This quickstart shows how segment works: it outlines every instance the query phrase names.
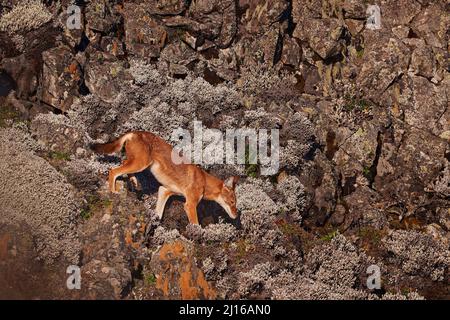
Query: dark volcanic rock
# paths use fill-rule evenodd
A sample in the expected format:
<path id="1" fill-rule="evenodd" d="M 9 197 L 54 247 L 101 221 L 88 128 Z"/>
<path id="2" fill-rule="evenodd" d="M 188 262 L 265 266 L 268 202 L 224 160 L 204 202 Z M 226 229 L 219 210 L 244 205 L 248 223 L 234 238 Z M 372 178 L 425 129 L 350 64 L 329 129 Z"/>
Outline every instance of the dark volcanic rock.
<path id="1" fill-rule="evenodd" d="M 102 100 L 106 102 L 111 102 L 116 99 L 122 85 L 124 79 L 130 79 L 127 71 L 124 66 L 124 62 L 116 60 L 116 58 L 100 52 L 96 54 L 92 54 L 86 64 L 84 72 L 85 74 L 85 83 L 90 92 L 95 94 Z"/>
<path id="2" fill-rule="evenodd" d="M 82 72 L 81 68 L 68 47 L 62 46 L 43 52 L 42 57 L 44 63 L 43 67 L 41 83 L 42 88 L 41 101 L 55 108 L 63 111 L 67 111 L 71 105 L 74 97 L 78 96 L 78 90 L 82 80 Z"/>
<path id="3" fill-rule="evenodd" d="M 137 57 L 154 58 L 158 57 L 167 40 L 167 33 L 163 26 L 154 18 L 147 13 L 145 3 L 138 4 L 125 2 L 124 4 L 123 11 L 125 35 L 125 43 L 129 54 Z"/>

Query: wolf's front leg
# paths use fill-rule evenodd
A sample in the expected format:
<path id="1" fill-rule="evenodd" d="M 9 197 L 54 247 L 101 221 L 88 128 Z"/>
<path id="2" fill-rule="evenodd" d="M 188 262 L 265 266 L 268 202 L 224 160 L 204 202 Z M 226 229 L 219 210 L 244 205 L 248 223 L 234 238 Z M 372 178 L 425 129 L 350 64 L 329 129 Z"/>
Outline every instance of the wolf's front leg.
<path id="1" fill-rule="evenodd" d="M 116 180 L 117 176 L 115 172 L 115 169 L 110 169 L 109 172 L 108 181 L 109 191 L 112 193 L 119 193 L 115 190 L 117 190 L 116 185 Z"/>
<path id="2" fill-rule="evenodd" d="M 197 210 L 197 206 L 201 199 L 201 197 L 186 197 L 186 201 L 184 205 L 184 208 L 189 220 L 189 223 L 194 224 L 199 224 Z"/>
<path id="3" fill-rule="evenodd" d="M 129 174 L 128 176 L 129 178 L 129 182 L 130 180 L 131 186 L 133 191 L 137 191 L 139 187 L 138 181 L 135 175 L 136 174 Z"/>
<path id="4" fill-rule="evenodd" d="M 162 218 L 166 202 L 171 195 L 174 193 L 163 186 L 160 186 L 158 192 L 158 198 L 156 206 L 156 210 L 155 210 L 157 214 L 159 219 L 161 220 Z"/>

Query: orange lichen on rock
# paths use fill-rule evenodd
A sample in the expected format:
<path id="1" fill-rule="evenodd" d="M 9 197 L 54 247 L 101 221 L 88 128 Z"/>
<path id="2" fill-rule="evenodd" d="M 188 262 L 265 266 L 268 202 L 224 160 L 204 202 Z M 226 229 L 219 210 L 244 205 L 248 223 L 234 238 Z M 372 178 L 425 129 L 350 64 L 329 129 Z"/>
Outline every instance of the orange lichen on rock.
<path id="1" fill-rule="evenodd" d="M 69 65 L 68 69 L 71 74 L 75 74 L 78 70 L 78 66 L 76 62 L 75 61 L 73 62 Z"/>
<path id="2" fill-rule="evenodd" d="M 208 299 L 214 299 L 217 297 L 217 293 L 215 291 L 206 280 L 202 271 L 200 269 L 197 275 L 197 284 L 203 291 L 203 296 L 207 298 Z"/>
<path id="3" fill-rule="evenodd" d="M 198 297 L 198 288 L 194 287 L 192 283 L 193 278 L 192 274 L 190 270 L 187 270 L 180 273 L 179 286 L 180 284 L 182 299 L 184 300 L 188 300 L 197 299 Z"/>
<path id="4" fill-rule="evenodd" d="M 126 231 L 125 238 L 125 243 L 128 245 L 132 245 L 133 242 L 131 233 L 128 229 L 128 231 Z"/>
<path id="5" fill-rule="evenodd" d="M 166 276 L 165 278 L 161 277 L 157 277 L 156 282 L 156 288 L 162 290 L 164 296 L 169 296 L 169 280 Z"/>
<path id="6" fill-rule="evenodd" d="M 188 299 L 215 299 L 217 295 L 215 291 L 205 279 L 203 273 L 197 266 L 189 244 L 181 241 L 175 241 L 175 242 L 164 244 L 154 256 L 152 260 L 153 265 L 152 270 L 156 271 L 157 278 L 156 287 L 162 291 L 165 297 Z"/>

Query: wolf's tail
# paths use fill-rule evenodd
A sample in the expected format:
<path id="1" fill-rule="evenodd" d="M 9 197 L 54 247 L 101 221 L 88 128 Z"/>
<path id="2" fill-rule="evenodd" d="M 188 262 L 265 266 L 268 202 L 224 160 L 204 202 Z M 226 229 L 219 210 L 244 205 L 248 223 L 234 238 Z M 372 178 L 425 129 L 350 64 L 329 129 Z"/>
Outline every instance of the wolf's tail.
<path id="1" fill-rule="evenodd" d="M 111 142 L 103 144 L 92 144 L 91 143 L 90 148 L 97 153 L 108 154 L 119 152 L 122 148 L 124 144 L 124 143 L 132 137 L 132 133 L 128 133 Z"/>

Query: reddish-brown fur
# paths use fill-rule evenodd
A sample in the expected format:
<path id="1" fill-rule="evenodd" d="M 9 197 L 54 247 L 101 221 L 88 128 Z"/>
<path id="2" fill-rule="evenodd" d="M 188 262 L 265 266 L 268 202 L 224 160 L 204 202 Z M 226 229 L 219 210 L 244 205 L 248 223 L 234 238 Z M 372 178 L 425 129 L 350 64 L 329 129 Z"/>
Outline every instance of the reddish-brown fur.
<path id="1" fill-rule="evenodd" d="M 109 173 L 109 188 L 111 192 L 116 192 L 115 179 L 124 174 L 133 174 L 144 170 L 149 167 L 152 173 L 161 185 L 158 192 L 158 200 L 156 208 L 157 214 L 161 219 L 166 201 L 172 195 L 182 195 L 186 199 L 184 207 L 190 223 L 198 224 L 197 205 L 203 199 L 217 201 L 233 219 L 237 217 L 235 187 L 238 177 L 232 177 L 224 181 L 209 174 L 194 164 L 175 164 L 171 159 L 172 146 L 159 137 L 149 132 L 136 131 L 125 134 L 118 139 L 110 143 L 93 145 L 91 149 L 101 153 L 112 153 L 120 151 L 125 143 L 126 158 L 119 167 L 111 169 Z"/>

